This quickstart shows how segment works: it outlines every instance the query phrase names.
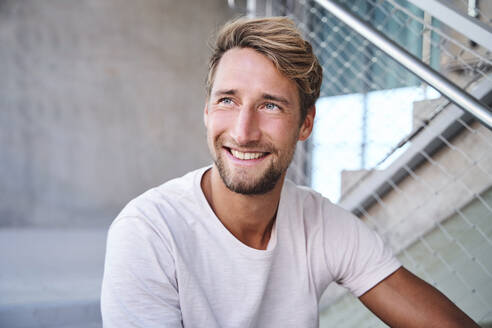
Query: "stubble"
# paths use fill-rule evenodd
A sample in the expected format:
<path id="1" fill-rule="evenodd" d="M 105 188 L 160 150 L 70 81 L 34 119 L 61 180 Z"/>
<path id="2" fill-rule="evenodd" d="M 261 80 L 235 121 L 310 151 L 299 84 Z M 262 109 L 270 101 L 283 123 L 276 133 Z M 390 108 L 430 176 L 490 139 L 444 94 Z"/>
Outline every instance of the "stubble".
<path id="1" fill-rule="evenodd" d="M 223 155 L 221 151 L 223 143 L 221 138 L 216 139 L 214 143 L 215 152 L 214 161 L 220 176 L 226 187 L 233 192 L 245 195 L 259 195 L 267 193 L 274 189 L 283 173 L 288 169 L 294 155 L 297 142 L 297 134 L 286 151 L 281 153 L 271 145 L 248 144 L 237 148 L 267 149 L 273 159 L 268 166 L 260 176 L 254 178 L 248 177 L 247 172 L 239 170 L 234 171 L 228 168 Z"/>

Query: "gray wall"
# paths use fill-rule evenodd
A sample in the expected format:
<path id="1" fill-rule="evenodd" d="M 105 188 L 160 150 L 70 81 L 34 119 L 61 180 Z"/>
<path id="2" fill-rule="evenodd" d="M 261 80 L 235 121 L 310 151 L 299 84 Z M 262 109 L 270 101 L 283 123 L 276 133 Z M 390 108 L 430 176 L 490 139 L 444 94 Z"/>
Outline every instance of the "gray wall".
<path id="1" fill-rule="evenodd" d="M 205 95 L 203 87 L 209 50 L 208 43 L 211 33 L 231 16 L 225 0 L 180 1 L 166 0 L 127 1 L 117 0 L 24 0 L 0 0 L 0 226 L 102 226 L 107 226 L 126 202 L 145 190 L 210 162 L 202 119 L 202 112 Z"/>

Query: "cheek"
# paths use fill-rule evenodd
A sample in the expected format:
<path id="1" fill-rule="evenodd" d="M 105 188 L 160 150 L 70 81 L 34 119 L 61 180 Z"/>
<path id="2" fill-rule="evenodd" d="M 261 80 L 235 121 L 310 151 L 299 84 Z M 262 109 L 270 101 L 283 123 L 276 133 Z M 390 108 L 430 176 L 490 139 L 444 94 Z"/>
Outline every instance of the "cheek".
<path id="1" fill-rule="evenodd" d="M 289 144 L 293 142 L 292 139 L 295 138 L 298 127 L 297 123 L 293 120 L 289 120 L 285 119 L 275 119 L 263 120 L 261 123 L 261 129 L 263 133 L 271 138 L 273 142 Z"/>
<path id="2" fill-rule="evenodd" d="M 213 143 L 216 139 L 229 129 L 233 122 L 233 118 L 230 113 L 222 112 L 213 112 L 209 114 L 207 120 L 207 135 L 209 142 Z"/>
<path id="3" fill-rule="evenodd" d="M 219 139 L 222 137 L 222 142 L 228 138 L 223 138 L 226 134 L 231 125 L 233 120 L 230 114 L 222 112 L 209 113 L 207 124 L 207 141 L 210 152 L 215 161 L 221 156 L 220 143 L 218 143 Z"/>

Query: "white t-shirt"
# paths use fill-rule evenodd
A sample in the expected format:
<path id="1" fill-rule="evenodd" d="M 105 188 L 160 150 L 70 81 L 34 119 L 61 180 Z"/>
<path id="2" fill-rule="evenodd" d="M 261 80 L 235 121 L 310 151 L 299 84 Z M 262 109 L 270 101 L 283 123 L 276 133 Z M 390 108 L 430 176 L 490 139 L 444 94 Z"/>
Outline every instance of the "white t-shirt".
<path id="1" fill-rule="evenodd" d="M 318 303 L 323 292 L 331 281 L 335 281 L 347 287 L 357 298 L 401 266 L 376 234 L 355 217 L 312 190 L 298 186 L 286 180 L 283 187 L 275 223 L 267 250 L 258 250 L 247 246 L 234 237 L 222 224 L 211 209 L 200 187 L 202 175 L 209 168 L 202 168 L 150 190 L 130 202 L 117 217 L 109 230 L 101 302 L 104 327 L 309 327 L 319 327 Z"/>

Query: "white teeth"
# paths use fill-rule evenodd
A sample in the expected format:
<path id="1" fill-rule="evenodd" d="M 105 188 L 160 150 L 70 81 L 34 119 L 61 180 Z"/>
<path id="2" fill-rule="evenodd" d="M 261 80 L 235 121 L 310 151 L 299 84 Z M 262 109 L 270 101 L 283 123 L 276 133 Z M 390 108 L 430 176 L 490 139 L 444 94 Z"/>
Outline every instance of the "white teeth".
<path id="1" fill-rule="evenodd" d="M 231 154 L 232 152 L 233 156 L 239 159 L 244 160 L 256 159 L 261 157 L 265 154 L 263 153 L 252 153 L 250 152 L 246 153 L 231 149 Z"/>

